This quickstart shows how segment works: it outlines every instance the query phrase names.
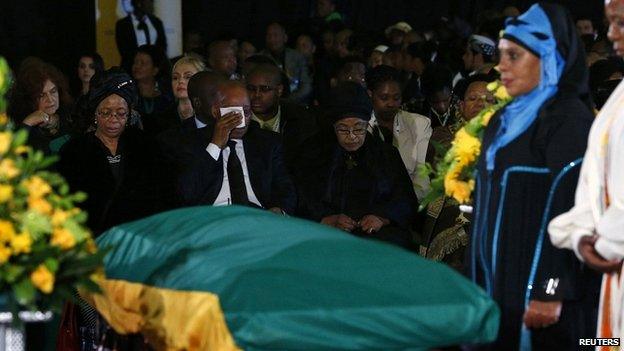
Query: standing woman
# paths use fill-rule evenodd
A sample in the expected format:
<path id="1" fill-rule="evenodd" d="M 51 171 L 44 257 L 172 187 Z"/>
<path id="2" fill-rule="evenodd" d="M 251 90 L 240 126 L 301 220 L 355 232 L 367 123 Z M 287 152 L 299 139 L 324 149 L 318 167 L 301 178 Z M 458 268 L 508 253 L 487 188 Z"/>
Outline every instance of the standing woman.
<path id="1" fill-rule="evenodd" d="M 473 280 L 484 288 L 497 302 L 501 309 L 501 322 L 498 338 L 493 345 L 487 345 L 483 349 L 502 350 L 570 350 L 578 348 L 578 340 L 585 332 L 583 303 L 585 286 L 579 264 L 571 251 L 555 249 L 545 235 L 545 226 L 552 217 L 569 209 L 573 203 L 580 163 L 586 147 L 586 141 L 593 118 L 588 99 L 588 75 L 582 46 L 573 24 L 566 11 L 558 5 L 539 3 L 517 18 L 508 19 L 499 46 L 501 80 L 514 100 L 492 118 L 485 132 L 478 162 L 474 202 L 475 208 L 470 248 L 469 273 Z"/>
<path id="2" fill-rule="evenodd" d="M 177 103 L 171 104 L 169 108 L 156 116 L 156 134 L 162 131 L 181 125 L 183 121 L 193 117 L 195 113 L 188 94 L 188 83 L 191 77 L 198 72 L 206 70 L 206 66 L 199 56 L 192 54 L 187 54 L 178 60 L 173 66 L 171 84 L 174 97 Z"/>
<path id="3" fill-rule="evenodd" d="M 133 80 L 126 74 L 118 70 L 110 70 L 104 72 L 89 94 L 89 106 L 96 130 L 71 140 L 65 145 L 60 153 L 59 171 L 67 180 L 73 191 L 82 191 L 88 194 L 87 200 L 82 205 L 89 215 L 87 224 L 96 235 L 115 225 L 155 213 L 160 210 L 158 176 L 159 172 L 156 168 L 155 147 L 137 128 L 126 128 L 129 116 L 136 99 L 136 90 Z"/>
<path id="4" fill-rule="evenodd" d="M 170 67 L 169 62 L 163 51 L 159 48 L 153 45 L 143 45 L 138 48 L 134 58 L 134 62 L 132 68 L 132 76 L 136 83 L 139 90 L 139 98 L 135 109 L 140 113 L 144 131 L 150 135 L 158 134 L 158 123 L 156 120 L 156 115 L 165 111 L 173 103 L 173 99 L 168 88 L 170 80 L 168 79 Z"/>
<path id="5" fill-rule="evenodd" d="M 37 58 L 27 58 L 22 64 L 18 72 L 16 82 L 11 94 L 8 113 L 13 122 L 30 130 L 28 143 L 35 148 L 49 154 L 58 152 L 63 144 L 70 138 L 73 133 L 72 123 L 69 118 L 72 101 L 69 91 L 67 81 L 63 74 L 55 67 Z"/>

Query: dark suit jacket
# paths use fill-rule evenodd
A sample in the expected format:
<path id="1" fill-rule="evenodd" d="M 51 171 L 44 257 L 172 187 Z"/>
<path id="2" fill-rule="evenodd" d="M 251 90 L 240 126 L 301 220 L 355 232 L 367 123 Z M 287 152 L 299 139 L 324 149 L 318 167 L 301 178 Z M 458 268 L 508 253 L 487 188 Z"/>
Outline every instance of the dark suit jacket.
<path id="1" fill-rule="evenodd" d="M 115 38 L 118 50 L 121 56 L 121 67 L 131 74 L 131 70 L 135 52 L 138 46 L 136 36 L 133 27 L 133 23 L 131 18 L 132 14 L 131 14 L 117 21 L 115 32 Z M 156 29 L 157 35 L 155 45 L 161 48 L 166 54 L 167 45 L 165 33 L 163 24 L 161 20 L 155 16 L 148 14 L 147 15 L 149 19 Z"/>
<path id="2" fill-rule="evenodd" d="M 256 196 L 264 208 L 279 207 L 287 213 L 292 214 L 296 206 L 297 198 L 294 186 L 284 164 L 281 144 L 279 136 L 275 133 L 260 129 L 256 122 L 252 122 L 247 132 L 243 138 L 246 161 L 252 188 Z M 223 175 L 223 160 L 221 156 L 215 161 L 206 149 L 212 137 L 212 126 L 207 127 L 184 133 L 188 138 L 178 147 L 177 160 L 176 193 L 181 205 L 188 206 L 213 204 L 217 197 L 222 185 Z"/>

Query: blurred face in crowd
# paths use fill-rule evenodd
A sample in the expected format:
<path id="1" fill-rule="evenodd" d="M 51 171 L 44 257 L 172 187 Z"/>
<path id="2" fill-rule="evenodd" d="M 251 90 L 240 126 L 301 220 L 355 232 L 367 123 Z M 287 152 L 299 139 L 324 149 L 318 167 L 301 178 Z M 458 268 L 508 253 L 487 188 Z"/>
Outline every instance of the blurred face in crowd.
<path id="1" fill-rule="evenodd" d="M 402 102 L 401 90 L 399 84 L 393 81 L 388 81 L 380 85 L 374 90 L 368 92 L 372 99 L 375 116 L 379 119 L 385 121 L 392 121 L 398 112 Z"/>
<path id="2" fill-rule="evenodd" d="M 274 23 L 267 28 L 266 37 L 266 43 L 267 49 L 272 52 L 277 53 L 281 52 L 284 48 L 288 38 L 285 31 L 281 25 Z"/>
<path id="3" fill-rule="evenodd" d="M 140 81 L 148 79 L 154 79 L 158 73 L 158 68 L 154 66 L 151 56 L 145 53 L 140 52 L 135 55 L 134 62 L 132 68 L 132 75 L 135 80 Z"/>
<path id="4" fill-rule="evenodd" d="M 405 70 L 411 72 L 415 73 L 417 76 L 421 76 L 423 74 L 425 67 L 425 65 L 420 57 L 414 57 L 408 54 L 405 54 L 404 59 L 405 57 Z"/>
<path id="5" fill-rule="evenodd" d="M 351 62 L 346 64 L 344 68 L 339 73 L 337 77 L 337 83 L 351 81 L 349 82 L 354 82 L 361 85 L 362 87 L 366 87 L 366 82 L 365 78 L 366 72 L 366 68 L 364 64 L 360 62 Z"/>
<path id="6" fill-rule="evenodd" d="M 334 44 L 334 48 L 339 57 L 344 58 L 350 54 L 349 45 L 349 41 L 351 36 L 353 32 L 350 30 L 342 30 L 336 34 Z"/>
<path id="7" fill-rule="evenodd" d="M 81 82 L 85 83 L 89 83 L 90 79 L 95 73 L 95 65 L 93 59 L 90 57 L 86 56 L 80 58 L 78 68 L 78 75 Z"/>
<path id="8" fill-rule="evenodd" d="M 594 32 L 593 23 L 588 19 L 581 19 L 576 21 L 576 27 L 579 34 L 579 35 L 590 34 L 594 34 Z"/>
<path id="9" fill-rule="evenodd" d="M 624 0 L 605 0 L 605 13 L 606 17 L 609 22 L 608 39 L 613 42 L 613 49 L 619 57 L 624 57 Z"/>
<path id="10" fill-rule="evenodd" d="M 463 118 L 468 121 L 477 116 L 479 112 L 486 107 L 495 104 L 495 99 L 492 93 L 487 88 L 487 82 L 481 81 L 470 83 L 466 91 L 463 99 L 460 103 Z"/>
<path id="11" fill-rule="evenodd" d="M 432 109 L 439 115 L 443 115 L 449 110 L 450 106 L 451 96 L 451 92 L 449 88 L 444 88 L 443 90 L 435 92 L 429 97 L 429 103 Z"/>
<path id="12" fill-rule="evenodd" d="M 197 68 L 193 64 L 187 63 L 176 65 L 172 75 L 172 87 L 174 95 L 177 99 L 183 99 L 188 98 L 188 93 L 187 89 L 188 83 L 191 77 L 198 72 Z"/>
<path id="13" fill-rule="evenodd" d="M 212 69 L 218 73 L 222 74 L 229 78 L 236 70 L 237 66 L 237 61 L 236 57 L 235 52 L 230 43 L 230 42 L 222 41 L 224 42 L 217 43 L 210 54 L 209 62 Z"/>
<path id="14" fill-rule="evenodd" d="M 302 55 L 308 59 L 311 59 L 315 53 L 316 47 L 311 38 L 307 35 L 301 35 L 297 38 L 296 47 L 297 51 L 299 51 Z"/>
<path id="15" fill-rule="evenodd" d="M 238 63 L 242 64 L 247 58 L 255 54 L 257 50 L 255 46 L 251 43 L 247 41 L 243 41 L 240 45 L 238 51 L 237 60 L 238 58 Z"/>
<path id="16" fill-rule="evenodd" d="M 42 92 L 40 94 L 37 99 L 37 110 L 42 111 L 49 115 L 55 114 L 59 107 L 59 94 L 58 87 L 49 79 L 45 81 Z"/>
<path id="17" fill-rule="evenodd" d="M 374 50 L 371 54 L 369 58 L 369 65 L 372 69 L 373 68 L 383 64 L 383 53 L 380 51 Z"/>
<path id="18" fill-rule="evenodd" d="M 413 30 L 405 34 L 403 41 L 403 49 L 407 48 L 411 44 L 424 41 L 424 38 L 417 32 Z"/>
<path id="19" fill-rule="evenodd" d="M 499 69 L 501 76 L 501 80 L 510 96 L 519 96 L 529 92 L 539 85 L 540 77 L 540 59 L 528 50 L 517 44 L 506 39 L 501 39 L 499 43 L 500 58 Z"/>
<path id="20" fill-rule="evenodd" d="M 405 36 L 405 32 L 402 31 L 397 29 L 392 29 L 389 34 L 388 37 L 390 42 L 393 46 L 397 46 L 402 44 Z"/>
<path id="21" fill-rule="evenodd" d="M 221 118 L 220 111 L 219 109 L 223 107 L 232 107 L 236 106 L 243 107 L 245 114 L 244 118 L 245 120 L 245 127 L 233 129 L 230 134 L 230 139 L 242 139 L 248 129 L 251 116 L 251 109 L 249 97 L 246 89 L 241 85 L 238 84 L 234 85 L 229 85 L 219 88 L 218 93 L 219 99 L 212 109 L 212 115 L 217 117 L 215 118 Z"/>
<path id="22" fill-rule="evenodd" d="M 100 134 L 110 138 L 118 138 L 124 131 L 129 112 L 130 111 L 127 103 L 123 98 L 116 94 L 112 94 L 105 98 L 96 108 L 96 134 Z"/>
<path id="23" fill-rule="evenodd" d="M 335 42 L 335 36 L 333 32 L 329 31 L 325 31 L 324 33 L 323 31 L 322 37 L 323 47 L 326 53 L 330 53 L 333 50 Z"/>
<path id="24" fill-rule="evenodd" d="M 251 108 L 254 114 L 260 118 L 265 117 L 271 118 L 276 113 L 280 98 L 284 87 L 279 82 L 281 77 L 272 77 L 268 74 L 258 73 L 254 74 L 252 73 L 247 79 L 247 83 L 246 87 L 251 103 Z"/>
<path id="25" fill-rule="evenodd" d="M 335 133 L 339 144 L 343 149 L 349 152 L 357 151 L 364 143 L 366 136 L 367 122 L 357 117 L 347 117 L 336 122 L 334 126 Z"/>
<path id="26" fill-rule="evenodd" d="M 329 0 L 317 0 L 317 13 L 319 17 L 323 18 L 334 12 L 335 8 L 335 6 L 333 2 Z"/>
<path id="27" fill-rule="evenodd" d="M 383 55 L 383 56 L 382 60 L 383 64 L 393 67 L 399 70 L 403 70 L 404 68 L 404 60 L 403 53 L 398 51 L 386 51 Z"/>

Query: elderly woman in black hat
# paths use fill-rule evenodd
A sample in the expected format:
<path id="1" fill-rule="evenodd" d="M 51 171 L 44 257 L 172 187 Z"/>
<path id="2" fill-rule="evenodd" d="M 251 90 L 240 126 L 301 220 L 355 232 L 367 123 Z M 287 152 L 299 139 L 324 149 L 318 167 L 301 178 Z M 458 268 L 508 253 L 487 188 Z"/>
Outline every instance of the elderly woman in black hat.
<path id="1" fill-rule="evenodd" d="M 160 210 L 159 185 L 156 159 L 153 145 L 138 129 L 127 126 L 133 106 L 137 98 L 135 82 L 126 74 L 114 68 L 94 78 L 93 86 L 89 94 L 89 113 L 94 120 L 95 130 L 80 137 L 73 139 L 62 148 L 60 154 L 59 170 L 67 180 L 73 191 L 85 191 L 89 197 L 82 205 L 89 214 L 88 225 L 96 235 L 116 224 L 150 215 Z"/>
<path id="2" fill-rule="evenodd" d="M 316 220 L 359 236 L 372 238 L 393 243 L 400 246 L 409 247 L 411 242 L 408 229 L 417 205 L 417 200 L 409 177 L 398 152 L 394 147 L 378 141 L 367 133 L 367 121 L 371 118 L 372 104 L 364 88 L 354 82 L 345 82 L 332 89 L 328 106 L 329 115 L 333 123 L 337 144 L 328 158 L 326 171 L 316 191 L 318 201 L 312 201 L 315 208 L 311 210 Z"/>

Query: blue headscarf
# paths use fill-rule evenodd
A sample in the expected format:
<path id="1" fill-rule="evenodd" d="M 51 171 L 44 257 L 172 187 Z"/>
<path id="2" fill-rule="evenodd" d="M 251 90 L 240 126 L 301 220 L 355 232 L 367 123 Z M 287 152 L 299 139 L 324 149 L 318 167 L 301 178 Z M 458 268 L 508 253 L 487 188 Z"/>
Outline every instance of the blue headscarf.
<path id="1" fill-rule="evenodd" d="M 565 67 L 565 61 L 557 49 L 557 45 L 549 18 L 539 4 L 535 4 L 527 12 L 516 18 L 507 18 L 503 38 L 511 40 L 523 46 L 540 58 L 541 66 L 541 75 L 539 85 L 527 94 L 515 97 L 513 101 L 506 106 L 500 117 L 501 124 L 495 137 L 486 152 L 486 162 L 487 170 L 493 170 L 497 151 L 510 143 L 530 127 L 538 116 L 538 112 L 545 102 L 557 93 L 559 80 Z"/>

